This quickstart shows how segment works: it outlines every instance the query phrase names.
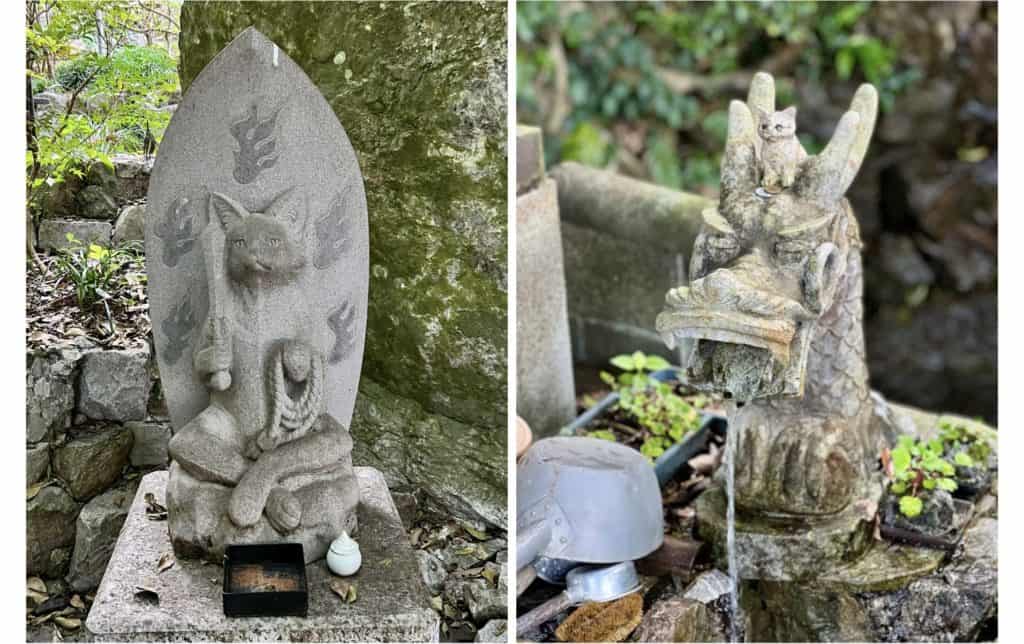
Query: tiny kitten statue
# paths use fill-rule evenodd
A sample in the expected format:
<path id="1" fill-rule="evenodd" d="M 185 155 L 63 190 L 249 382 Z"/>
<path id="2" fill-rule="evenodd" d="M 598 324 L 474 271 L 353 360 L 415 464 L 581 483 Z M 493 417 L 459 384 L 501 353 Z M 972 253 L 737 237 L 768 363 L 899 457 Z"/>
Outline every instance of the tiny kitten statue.
<path id="1" fill-rule="evenodd" d="M 784 110 L 771 113 L 759 109 L 757 132 L 762 141 L 759 163 L 760 185 L 769 192 L 776 193 L 791 186 L 794 182 L 798 166 L 808 157 L 796 135 L 796 107 L 792 106 Z"/>

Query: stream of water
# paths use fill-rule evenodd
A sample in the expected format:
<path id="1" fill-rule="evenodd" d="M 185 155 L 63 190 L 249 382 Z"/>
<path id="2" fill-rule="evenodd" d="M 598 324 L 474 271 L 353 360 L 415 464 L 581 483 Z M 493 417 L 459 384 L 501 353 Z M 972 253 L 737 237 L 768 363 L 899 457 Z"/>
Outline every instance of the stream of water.
<path id="1" fill-rule="evenodd" d="M 739 606 L 738 569 L 735 541 L 735 462 L 736 446 L 739 430 L 738 425 L 734 425 L 737 415 L 738 404 L 731 403 L 727 412 L 729 423 L 727 430 L 725 462 L 726 466 L 727 521 L 727 555 L 728 573 L 730 580 L 730 614 L 729 637 L 730 642 L 738 642 L 742 617 Z"/>

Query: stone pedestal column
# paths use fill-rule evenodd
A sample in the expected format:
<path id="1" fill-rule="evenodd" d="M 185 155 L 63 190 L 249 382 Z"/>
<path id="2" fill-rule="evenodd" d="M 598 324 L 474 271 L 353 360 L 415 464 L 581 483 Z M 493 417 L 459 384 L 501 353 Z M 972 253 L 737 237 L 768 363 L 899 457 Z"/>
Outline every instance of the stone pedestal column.
<path id="1" fill-rule="evenodd" d="M 565 278 L 556 184 L 544 175 L 541 133 L 538 128 L 519 126 L 517 138 L 517 413 L 529 423 L 536 437 L 552 434 L 573 418 L 575 394 L 566 300 Z"/>

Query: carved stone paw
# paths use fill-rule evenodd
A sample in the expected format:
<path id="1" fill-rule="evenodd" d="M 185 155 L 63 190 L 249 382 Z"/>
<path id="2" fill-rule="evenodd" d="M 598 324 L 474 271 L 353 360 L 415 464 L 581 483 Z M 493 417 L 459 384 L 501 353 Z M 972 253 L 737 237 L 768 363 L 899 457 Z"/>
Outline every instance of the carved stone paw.
<path id="1" fill-rule="evenodd" d="M 302 508 L 298 499 L 289 491 L 282 487 L 276 487 L 271 492 L 267 502 L 265 511 L 268 519 L 274 529 L 283 534 L 291 533 L 299 526 L 302 516 Z"/>
<path id="2" fill-rule="evenodd" d="M 849 430 L 842 421 L 817 418 L 803 418 L 784 425 L 754 424 L 743 426 L 738 438 L 736 461 L 736 505 L 744 510 L 794 515 L 822 515 L 835 513 L 843 509 L 851 502 L 860 473 L 853 463 L 852 455 L 858 453 L 847 445 Z"/>
<path id="3" fill-rule="evenodd" d="M 257 461 L 246 473 L 232 492 L 228 507 L 229 518 L 237 527 L 248 527 L 256 524 L 260 519 L 266 506 L 270 494 L 276 483 L 268 468 L 262 466 L 263 461 Z"/>
<path id="4" fill-rule="evenodd" d="M 312 349 L 305 343 L 292 341 L 285 344 L 282 350 L 282 359 L 286 375 L 292 382 L 304 382 L 310 373 L 312 358 Z"/>

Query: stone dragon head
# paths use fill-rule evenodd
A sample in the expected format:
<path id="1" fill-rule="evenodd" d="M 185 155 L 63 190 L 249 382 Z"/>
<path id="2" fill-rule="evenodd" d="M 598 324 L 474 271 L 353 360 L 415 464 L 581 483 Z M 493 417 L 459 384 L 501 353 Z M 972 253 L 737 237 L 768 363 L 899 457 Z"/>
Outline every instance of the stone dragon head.
<path id="1" fill-rule="evenodd" d="M 771 194 L 758 185 L 761 140 L 757 135 L 755 114 L 775 111 L 775 86 L 772 76 L 762 72 L 754 76 L 746 103 L 736 100 L 730 103 L 727 140 L 721 168 L 721 193 L 718 207 L 706 209 L 690 260 L 690 284 L 668 291 L 665 310 L 657 317 L 657 329 L 670 348 L 687 338 L 693 347 L 684 362 L 686 382 L 698 389 L 721 392 L 745 402 L 759 398 L 804 395 L 809 348 L 817 327 L 833 306 L 849 269 L 848 255 L 859 252 L 859 235 L 856 220 L 844 195 L 856 175 L 867 150 L 876 118 L 878 99 L 875 88 L 865 83 L 857 90 L 849 110 L 842 116 L 828 145 L 819 154 L 798 160 L 794 184 L 778 194 Z"/>

